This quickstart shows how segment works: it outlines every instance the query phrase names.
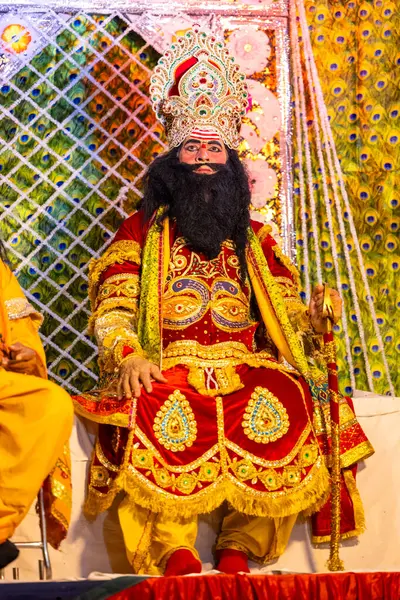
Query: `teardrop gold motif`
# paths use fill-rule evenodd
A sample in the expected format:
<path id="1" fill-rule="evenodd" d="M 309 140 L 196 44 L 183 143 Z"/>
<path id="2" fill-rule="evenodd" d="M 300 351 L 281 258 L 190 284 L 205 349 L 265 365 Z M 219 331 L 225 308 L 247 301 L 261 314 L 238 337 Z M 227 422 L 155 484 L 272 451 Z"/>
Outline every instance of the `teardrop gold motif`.
<path id="1" fill-rule="evenodd" d="M 256 387 L 246 408 L 242 424 L 245 434 L 252 440 L 264 444 L 277 440 L 287 433 L 289 426 L 289 419 L 285 408 L 279 400 L 272 392 L 265 388 Z"/>
<path id="2" fill-rule="evenodd" d="M 190 447 L 196 438 L 197 430 L 197 424 L 192 410 L 189 403 L 184 396 L 179 390 L 175 390 L 168 398 L 157 413 L 154 422 L 153 428 L 157 439 L 165 448 L 174 452 L 183 451 L 186 447 Z"/>

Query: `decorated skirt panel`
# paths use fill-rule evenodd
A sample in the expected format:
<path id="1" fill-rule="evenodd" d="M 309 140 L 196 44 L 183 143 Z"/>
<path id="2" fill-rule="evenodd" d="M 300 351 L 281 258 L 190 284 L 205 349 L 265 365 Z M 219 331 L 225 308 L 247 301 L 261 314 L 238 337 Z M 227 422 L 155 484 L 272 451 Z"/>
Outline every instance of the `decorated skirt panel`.
<path id="1" fill-rule="evenodd" d="M 193 515 L 211 510 L 227 499 L 238 509 L 246 513 L 270 516 L 283 516 L 304 510 L 317 508 L 325 499 L 329 484 L 327 469 L 311 424 L 312 400 L 305 382 L 300 378 L 286 372 L 267 368 L 253 368 L 243 365 L 239 369 L 244 387 L 230 395 L 213 397 L 200 395 L 188 382 L 188 370 L 181 366 L 165 371 L 168 384 L 154 384 L 151 395 L 143 391 L 137 405 L 136 429 L 130 433 L 127 428 L 101 426 L 91 473 L 89 503 L 94 511 L 105 507 L 118 489 L 125 489 L 138 503 L 157 511 L 166 510 L 180 514 Z M 103 399 L 103 407 L 108 413 L 114 401 L 110 400 L 108 406 Z M 130 412 L 127 405 L 123 410 Z"/>

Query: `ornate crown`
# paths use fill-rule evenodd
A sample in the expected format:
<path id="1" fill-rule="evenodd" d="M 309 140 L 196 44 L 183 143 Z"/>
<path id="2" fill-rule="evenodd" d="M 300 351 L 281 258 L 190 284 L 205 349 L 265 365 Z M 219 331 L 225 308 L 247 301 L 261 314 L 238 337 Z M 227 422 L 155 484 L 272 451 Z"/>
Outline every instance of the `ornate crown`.
<path id="1" fill-rule="evenodd" d="M 207 33 L 193 29 L 177 40 L 160 59 L 151 79 L 150 95 L 158 119 L 164 124 L 169 145 L 175 147 L 194 131 L 200 132 L 218 133 L 229 148 L 237 147 L 240 140 L 239 135 L 242 118 L 245 114 L 248 103 L 248 96 L 245 76 L 229 54 L 223 43 Z"/>

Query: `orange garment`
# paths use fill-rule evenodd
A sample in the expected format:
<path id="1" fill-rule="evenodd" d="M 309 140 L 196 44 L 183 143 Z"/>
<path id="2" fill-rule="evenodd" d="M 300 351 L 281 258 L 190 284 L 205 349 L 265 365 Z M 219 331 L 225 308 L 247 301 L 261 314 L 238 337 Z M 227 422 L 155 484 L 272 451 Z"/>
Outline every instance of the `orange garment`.
<path id="1" fill-rule="evenodd" d="M 34 350 L 39 357 L 40 371 L 44 378 L 7 371 L 0 365 L 0 542 L 10 538 L 30 507 L 45 479 L 50 474 L 45 484 L 45 493 L 49 531 L 49 539 L 55 547 L 66 534 L 71 503 L 69 457 L 67 442 L 71 431 L 73 414 L 71 398 L 63 389 L 46 379 L 46 366 L 44 350 L 37 331 L 43 318 L 28 302 L 14 275 L 4 263 L 0 261 L 0 331 L 5 348 L 17 342 Z"/>

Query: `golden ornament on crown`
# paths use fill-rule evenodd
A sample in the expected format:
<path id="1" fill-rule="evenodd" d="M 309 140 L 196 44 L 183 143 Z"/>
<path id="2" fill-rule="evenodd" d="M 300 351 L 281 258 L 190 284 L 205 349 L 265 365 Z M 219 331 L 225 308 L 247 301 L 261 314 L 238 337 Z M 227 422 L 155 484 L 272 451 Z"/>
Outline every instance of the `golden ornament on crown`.
<path id="1" fill-rule="evenodd" d="M 195 131 L 208 132 L 217 132 L 229 148 L 236 148 L 241 140 L 239 135 L 242 118 L 246 113 L 248 98 L 246 79 L 222 42 L 212 35 L 193 29 L 177 40 L 160 59 L 151 78 L 150 96 L 157 116 L 164 126 L 170 147 L 176 147 Z"/>

